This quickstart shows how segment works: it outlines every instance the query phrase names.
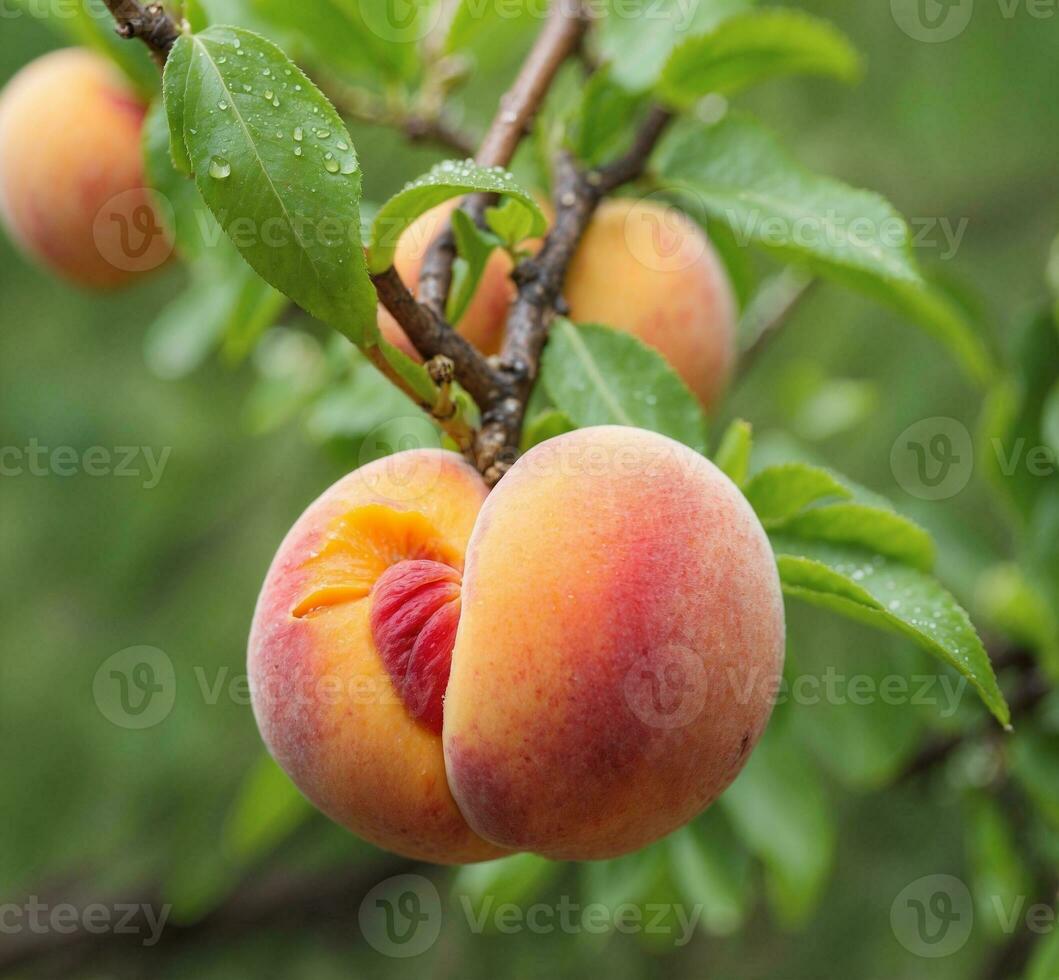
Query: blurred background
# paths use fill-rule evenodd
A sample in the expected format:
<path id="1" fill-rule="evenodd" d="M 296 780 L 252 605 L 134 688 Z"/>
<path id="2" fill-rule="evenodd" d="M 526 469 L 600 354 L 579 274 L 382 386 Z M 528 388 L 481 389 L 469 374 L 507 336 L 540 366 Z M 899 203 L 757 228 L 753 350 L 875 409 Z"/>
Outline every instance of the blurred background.
<path id="1" fill-rule="evenodd" d="M 494 976 L 725 977 L 965 978 L 978 975 L 997 936 L 977 927 L 962 948 L 941 960 L 918 957 L 895 935 L 890 914 L 895 895 L 923 876 L 943 873 L 969 880 L 981 862 L 981 827 L 960 770 L 927 781 L 896 779 L 924 743 L 965 721 L 943 705 L 781 704 L 774 726 L 795 766 L 784 787 L 749 781 L 714 821 L 750 809 L 772 847 L 727 849 L 727 862 L 689 881 L 676 850 L 667 864 L 637 859 L 595 869 L 530 863 L 490 880 L 490 871 L 416 868 L 350 837 L 302 805 L 265 758 L 246 697 L 245 641 L 256 595 L 278 542 L 307 503 L 362 458 L 380 423 L 403 408 L 354 371 L 319 394 L 333 357 L 325 330 L 290 317 L 238 365 L 166 344 L 156 319 L 187 282 L 177 266 L 125 293 L 92 297 L 57 283 L 0 241 L 0 446 L 138 447 L 127 476 L 23 475 L 0 478 L 0 558 L 4 603 L 0 650 L 0 902 L 172 906 L 159 942 L 145 946 L 143 932 L 0 932 L 0 964 L 10 975 L 284 977 Z M 1020 322 L 1046 299 L 1044 269 L 1058 225 L 1059 102 L 1054 95 L 1059 16 L 1037 17 L 1025 6 L 980 1 L 966 32 L 944 44 L 921 43 L 900 29 L 887 5 L 822 0 L 800 5 L 836 22 L 867 56 L 864 83 L 848 89 L 810 80 L 773 82 L 744 100 L 814 169 L 883 194 L 922 231 L 918 260 L 974 300 L 988 340 L 1002 350 Z M 763 453 L 796 446 L 893 500 L 939 538 L 940 576 L 974 612 L 977 574 L 1011 551 L 1009 526 L 979 480 L 951 499 L 924 503 L 901 490 L 890 469 L 890 451 L 899 433 L 918 420 L 946 415 L 975 430 L 983 401 L 932 339 L 896 315 L 835 284 L 812 290 L 739 385 L 724 414 L 752 420 Z M 686 943 L 669 934 L 470 929 L 459 896 L 516 901 L 662 901 L 676 888 L 704 897 L 705 919 Z M 791 614 L 791 660 L 800 670 L 876 676 L 930 670 L 907 644 L 795 608 Z M 444 911 L 438 940 L 415 961 L 387 955 L 365 936 L 357 912 L 375 884 L 410 871 L 436 887 Z M 171 676 L 163 715 L 134 728 L 94 692 L 99 671 L 143 646 Z M 352 125 L 369 199 L 379 201 L 441 156 L 380 128 Z M 465 110 L 469 127 L 479 126 L 518 62 L 521 37 L 482 46 Z M 22 15 L 5 19 L 0 37 L 0 83 L 60 40 L 43 22 Z"/>

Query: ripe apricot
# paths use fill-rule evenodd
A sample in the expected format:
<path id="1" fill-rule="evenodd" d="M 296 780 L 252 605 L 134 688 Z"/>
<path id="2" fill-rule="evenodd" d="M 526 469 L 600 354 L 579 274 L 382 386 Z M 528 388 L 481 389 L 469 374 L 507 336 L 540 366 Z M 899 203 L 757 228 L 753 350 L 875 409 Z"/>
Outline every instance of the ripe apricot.
<path id="1" fill-rule="evenodd" d="M 141 139 L 145 105 L 108 60 L 88 50 L 66 49 L 47 54 L 22 69 L 0 93 L 0 216 L 17 245 L 71 283 L 93 288 L 114 288 L 163 264 L 173 249 L 145 186 Z"/>

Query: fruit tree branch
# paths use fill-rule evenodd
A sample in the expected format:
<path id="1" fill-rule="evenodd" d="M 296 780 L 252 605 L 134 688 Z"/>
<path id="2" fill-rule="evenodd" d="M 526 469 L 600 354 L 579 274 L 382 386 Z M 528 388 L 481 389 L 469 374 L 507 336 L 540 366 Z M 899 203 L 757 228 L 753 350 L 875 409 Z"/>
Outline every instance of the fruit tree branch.
<path id="1" fill-rule="evenodd" d="M 538 255 L 521 263 L 514 274 L 519 289 L 508 318 L 504 347 L 500 359 L 502 394 L 483 410 L 483 422 L 476 449 L 476 463 L 488 483 L 494 484 L 513 463 L 518 451 L 526 404 L 538 373 L 539 361 L 554 314 L 560 311 L 562 290 L 568 267 L 596 209 L 607 194 L 642 175 L 650 155 L 672 118 L 669 111 L 657 105 L 650 109 L 634 137 L 632 145 L 626 154 L 599 168 L 582 170 L 570 154 L 563 152 L 557 161 L 554 200 L 556 218 Z"/>
<path id="2" fill-rule="evenodd" d="M 164 66 L 170 50 L 181 35 L 180 28 L 159 3 L 151 3 L 145 7 L 136 0 L 104 0 L 106 6 L 116 22 L 116 32 L 125 39 L 139 38 L 147 46 L 160 68 Z"/>
<path id="3" fill-rule="evenodd" d="M 508 167 L 519 144 L 531 125 L 561 66 L 580 46 L 588 22 L 579 0 L 554 0 L 547 23 L 538 36 L 512 86 L 501 98 L 497 112 L 474 158 L 478 165 Z M 418 284 L 419 300 L 442 319 L 452 280 L 452 266 L 457 254 L 450 224 L 446 222 L 444 228 L 431 245 L 423 261 Z M 473 218 L 480 221 L 490 200 L 489 195 L 471 195 L 462 208 Z"/>

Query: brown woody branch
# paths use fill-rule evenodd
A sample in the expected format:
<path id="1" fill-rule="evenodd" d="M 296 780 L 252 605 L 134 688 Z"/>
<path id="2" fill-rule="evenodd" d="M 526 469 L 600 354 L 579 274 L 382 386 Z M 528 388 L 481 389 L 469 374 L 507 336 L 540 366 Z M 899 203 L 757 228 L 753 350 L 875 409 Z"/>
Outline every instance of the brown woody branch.
<path id="1" fill-rule="evenodd" d="M 166 12 L 160 3 L 152 3 L 145 6 L 135 0 L 104 0 L 117 25 L 116 30 L 119 36 L 128 39 L 138 38 L 147 46 L 160 68 L 164 66 L 170 50 L 181 35 L 181 30 L 177 24 Z"/>
<path id="2" fill-rule="evenodd" d="M 501 99 L 498 110 L 475 156 L 475 161 L 482 166 L 508 167 L 519 144 L 531 125 L 561 66 L 580 47 L 588 22 L 578 0 L 554 0 L 548 21 L 535 42 L 511 88 Z M 432 244 L 424 258 L 419 278 L 419 301 L 433 311 L 436 316 L 443 318 L 452 279 L 452 266 L 457 254 L 451 227 L 447 224 Z M 471 195 L 462 207 L 475 221 L 480 222 L 490 201 L 490 195 Z"/>
<path id="3" fill-rule="evenodd" d="M 556 218 L 538 255 L 521 263 L 514 275 L 519 288 L 508 319 L 505 343 L 500 358 L 501 394 L 483 411 L 483 425 L 478 440 L 476 463 L 488 483 L 494 484 L 513 463 L 518 451 L 526 404 L 538 373 L 539 361 L 553 316 L 561 309 L 561 294 L 568 266 L 596 209 L 607 194 L 642 175 L 649 156 L 672 118 L 668 110 L 654 105 L 636 133 L 628 153 L 601 168 L 581 170 L 570 154 L 562 153 L 557 162 L 554 199 Z"/>

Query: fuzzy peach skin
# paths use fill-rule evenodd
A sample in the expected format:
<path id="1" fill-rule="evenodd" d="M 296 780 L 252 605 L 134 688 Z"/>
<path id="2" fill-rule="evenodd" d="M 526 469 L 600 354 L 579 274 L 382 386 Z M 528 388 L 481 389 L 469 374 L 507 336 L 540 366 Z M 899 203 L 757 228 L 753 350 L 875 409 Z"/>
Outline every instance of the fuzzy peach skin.
<path id="1" fill-rule="evenodd" d="M 140 135 L 146 108 L 116 69 L 105 58 L 83 49 L 64 49 L 43 56 L 22 69 L 0 93 L 0 215 L 14 240 L 27 252 L 66 279 L 89 288 L 112 288 L 128 282 L 143 270 L 156 268 L 167 258 L 172 247 L 161 230 L 145 240 L 141 228 L 161 229 L 145 186 Z M 146 240 L 151 250 L 140 254 L 139 247 Z"/>
<path id="2" fill-rule="evenodd" d="M 541 444 L 520 459 L 486 500 L 468 543 L 460 619 L 444 708 L 444 751 L 449 784 L 460 810 L 479 835 L 504 847 L 564 859 L 602 859 L 636 850 L 686 823 L 716 799 L 740 771 L 769 719 L 784 657 L 784 612 L 776 564 L 765 533 L 742 493 L 714 465 L 691 450 L 657 434 L 624 427 L 599 427 L 572 432 Z"/>
<path id="3" fill-rule="evenodd" d="M 660 352 L 679 374 L 708 410 L 714 407 L 728 384 L 736 358 L 737 305 L 725 270 L 710 242 L 696 224 L 675 209 L 632 199 L 610 199 L 600 206 L 581 242 L 568 271 L 564 293 L 572 321 L 603 324 L 628 332 Z"/>
<path id="4" fill-rule="evenodd" d="M 490 256 L 475 294 L 458 324 L 458 332 L 485 355 L 497 354 L 501 347 L 509 307 L 515 295 L 515 287 L 511 278 L 512 262 L 506 253 L 497 248 Z M 415 292 L 423 259 L 442 225 L 459 203 L 455 198 L 427 212 L 405 230 L 398 243 L 394 264 L 403 281 Z M 411 356 L 417 355 L 403 330 L 388 312 L 379 306 L 379 326 L 385 338 Z"/>
<path id="5" fill-rule="evenodd" d="M 271 566 L 256 608 L 249 644 L 248 665 L 254 712 L 268 749 L 305 795 L 332 819 L 379 846 L 418 859 L 448 864 L 496 857 L 501 850 L 479 839 L 466 825 L 447 787 L 440 734 L 412 715 L 377 649 L 371 616 L 380 579 L 400 568 L 441 567 L 458 580 L 468 539 L 487 490 L 479 475 L 457 455 L 437 450 L 413 450 L 370 463 L 339 481 L 308 508 L 286 537 Z"/>

